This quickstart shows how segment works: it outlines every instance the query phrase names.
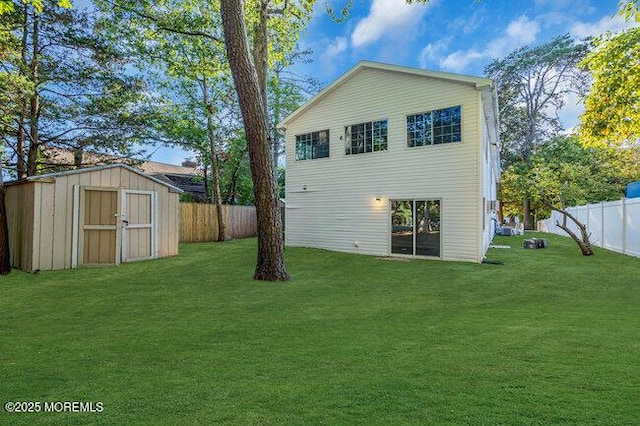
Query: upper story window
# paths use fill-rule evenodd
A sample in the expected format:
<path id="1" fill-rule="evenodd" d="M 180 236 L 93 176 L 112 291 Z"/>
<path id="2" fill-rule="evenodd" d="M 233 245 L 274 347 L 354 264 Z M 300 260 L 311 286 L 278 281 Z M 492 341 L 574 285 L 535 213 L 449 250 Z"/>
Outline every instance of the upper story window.
<path id="1" fill-rule="evenodd" d="M 387 120 L 376 121 L 351 125 L 345 127 L 345 154 L 347 155 L 364 153 L 387 150 Z"/>
<path id="2" fill-rule="evenodd" d="M 305 160 L 329 157 L 329 130 L 324 130 L 300 135 L 296 135 L 296 160 Z"/>
<path id="3" fill-rule="evenodd" d="M 412 147 L 457 142 L 461 142 L 461 105 L 448 108 L 435 110 L 428 112 L 411 115 L 407 116 L 407 146 Z"/>

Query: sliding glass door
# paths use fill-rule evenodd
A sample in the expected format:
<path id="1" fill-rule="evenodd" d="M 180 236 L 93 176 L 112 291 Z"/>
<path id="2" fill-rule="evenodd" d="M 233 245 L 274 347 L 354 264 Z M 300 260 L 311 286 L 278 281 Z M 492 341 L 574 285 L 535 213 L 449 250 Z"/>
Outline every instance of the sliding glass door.
<path id="1" fill-rule="evenodd" d="M 440 238 L 441 204 L 440 200 L 391 200 L 391 253 L 416 256 L 423 256 L 440 257 Z"/>

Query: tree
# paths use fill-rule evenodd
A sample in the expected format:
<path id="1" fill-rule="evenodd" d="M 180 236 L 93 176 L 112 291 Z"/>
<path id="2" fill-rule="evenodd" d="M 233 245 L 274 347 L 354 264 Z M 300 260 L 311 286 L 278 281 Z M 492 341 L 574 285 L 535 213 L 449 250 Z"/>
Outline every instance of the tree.
<path id="1" fill-rule="evenodd" d="M 617 146 L 637 144 L 640 139 L 640 86 L 640 27 L 635 27 L 616 35 L 607 34 L 593 41 L 594 49 L 578 64 L 592 73 L 593 83 L 589 92 L 585 99 L 585 110 L 581 117 L 579 132 L 582 142 L 589 146 L 596 146 L 600 145 Z"/>
<path id="2" fill-rule="evenodd" d="M 563 222 L 558 225 L 568 233 L 580 247 L 584 254 L 590 253 L 587 229 L 574 217 L 567 212 L 566 207 L 602 201 L 619 199 L 622 195 L 626 183 L 631 179 L 640 178 L 640 171 L 637 166 L 640 155 L 639 149 L 622 151 L 604 147 L 584 147 L 576 137 L 555 137 L 546 144 L 536 149 L 528 162 L 516 162 L 507 167 L 502 175 L 503 195 L 506 209 L 510 214 L 517 210 L 517 205 L 521 204 L 525 196 L 529 197 L 532 204 L 540 216 L 548 216 L 551 210 L 555 210 L 563 214 Z M 573 234 L 567 226 L 567 220 L 574 221 L 581 231 L 579 235 Z"/>
<path id="3" fill-rule="evenodd" d="M 586 54 L 588 47 L 587 43 L 581 42 L 577 43 L 567 34 L 542 45 L 531 48 L 526 46 L 515 50 L 504 58 L 495 60 L 485 68 L 485 73 L 497 83 L 499 93 L 500 131 L 503 167 L 521 161 L 527 163 L 537 148 L 550 138 L 558 134 L 561 129 L 558 112 L 564 104 L 565 96 L 570 93 L 582 94 L 587 88 L 587 73 L 577 68 L 577 64 Z M 530 194 L 524 194 L 523 211 L 525 229 L 532 229 L 531 206 Z"/>
<path id="4" fill-rule="evenodd" d="M 221 13 L 228 59 L 241 108 L 248 145 L 252 174 L 257 215 L 258 237 L 258 254 L 254 280 L 281 281 L 290 279 L 284 265 L 284 247 L 282 239 L 282 226 L 278 207 L 277 186 L 274 178 L 272 144 L 269 132 L 266 95 L 267 47 L 267 2 L 261 0 L 259 4 L 259 13 L 260 17 L 254 41 L 254 58 L 252 62 L 250 53 L 243 9 L 242 0 L 221 0 Z"/>
<path id="5" fill-rule="evenodd" d="M 10 153 L 14 160 L 16 177 L 23 178 L 44 171 L 50 166 L 46 157 L 46 147 L 61 147 L 73 151 L 77 167 L 82 161 L 82 154 L 87 149 L 130 155 L 134 143 L 149 137 L 147 124 L 153 115 L 152 101 L 142 80 L 126 71 L 127 58 L 118 54 L 106 44 L 104 38 L 94 30 L 94 20 L 88 13 L 61 8 L 47 2 L 40 13 L 35 6 L 15 2 L 14 11 L 1 17 L 18 41 L 20 54 L 4 61 L 2 65 L 21 75 L 30 85 L 30 91 L 16 100 L 9 129 L 2 136 L 4 141 L 11 149 Z M 59 167 L 58 161 L 54 161 L 53 167 Z"/>

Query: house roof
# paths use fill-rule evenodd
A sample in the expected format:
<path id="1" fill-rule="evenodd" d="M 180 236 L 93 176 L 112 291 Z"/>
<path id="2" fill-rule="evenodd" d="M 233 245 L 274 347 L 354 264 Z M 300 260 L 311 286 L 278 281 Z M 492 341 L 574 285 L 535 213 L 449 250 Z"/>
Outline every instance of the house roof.
<path id="1" fill-rule="evenodd" d="M 127 164 L 148 174 L 178 174 L 196 176 L 200 176 L 204 173 L 196 167 L 188 167 L 152 161 L 143 161 L 132 158 L 86 151 L 83 154 L 83 166 L 92 166 L 116 163 L 120 163 Z M 45 153 L 55 164 L 59 164 L 65 166 L 74 166 L 74 156 L 71 150 L 55 147 L 44 147 Z"/>
<path id="2" fill-rule="evenodd" d="M 128 165 L 119 163 L 109 164 L 90 167 L 71 170 L 38 175 L 28 177 L 23 181 L 37 181 L 50 179 L 58 177 L 83 173 L 88 172 L 111 169 L 112 168 L 122 168 L 146 178 L 164 186 L 165 186 L 174 191 L 180 193 L 184 192 L 183 190 L 171 184 L 157 178 L 144 173 Z M 12 183 L 18 183 L 22 181 L 9 182 Z"/>
<path id="3" fill-rule="evenodd" d="M 443 80 L 470 85 L 479 90 L 483 88 L 492 88 L 492 81 L 488 78 L 478 77 L 444 72 L 440 72 L 401 66 L 368 61 L 361 61 L 345 73 L 324 89 L 310 99 L 278 124 L 278 128 L 286 128 L 289 123 L 317 102 L 327 96 L 363 69 L 374 69 Z"/>

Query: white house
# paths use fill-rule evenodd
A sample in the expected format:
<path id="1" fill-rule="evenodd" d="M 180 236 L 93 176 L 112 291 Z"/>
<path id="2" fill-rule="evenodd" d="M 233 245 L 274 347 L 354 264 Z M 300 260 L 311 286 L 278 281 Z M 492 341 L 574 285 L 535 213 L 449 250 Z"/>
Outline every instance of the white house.
<path id="1" fill-rule="evenodd" d="M 499 179 L 498 120 L 496 90 L 490 79 L 416 69 L 364 61 L 358 64 L 282 121 L 280 127 L 286 129 L 286 244 L 374 255 L 423 257 L 480 262 L 490 244 L 494 226 L 492 220 L 496 207 L 496 183 Z"/>

